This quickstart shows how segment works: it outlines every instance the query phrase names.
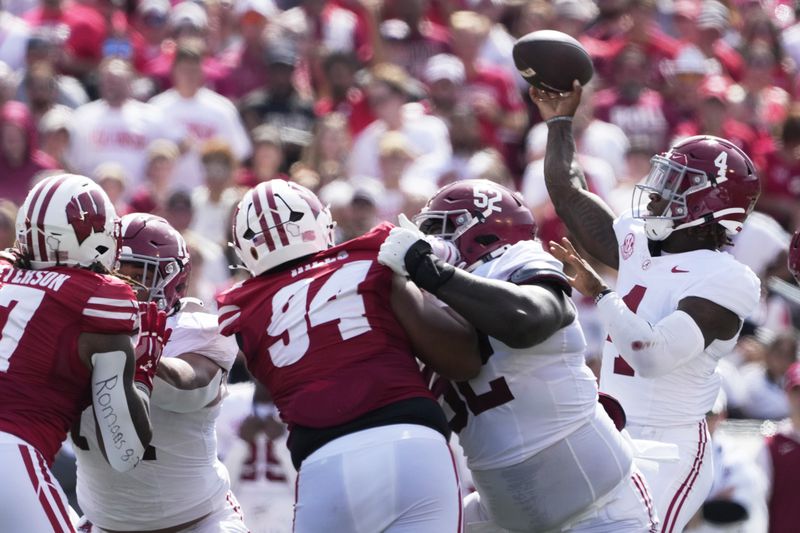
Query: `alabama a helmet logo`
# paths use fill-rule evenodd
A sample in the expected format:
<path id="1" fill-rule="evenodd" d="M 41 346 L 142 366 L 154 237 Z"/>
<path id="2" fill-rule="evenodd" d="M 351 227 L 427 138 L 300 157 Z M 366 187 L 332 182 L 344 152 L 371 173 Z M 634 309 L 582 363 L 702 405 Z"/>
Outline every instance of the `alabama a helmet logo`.
<path id="1" fill-rule="evenodd" d="M 74 230 L 79 244 L 81 244 L 91 235 L 96 232 L 100 233 L 105 230 L 106 218 L 105 200 L 100 192 L 96 190 L 92 190 L 81 193 L 70 200 L 66 207 L 66 212 L 67 220 Z"/>

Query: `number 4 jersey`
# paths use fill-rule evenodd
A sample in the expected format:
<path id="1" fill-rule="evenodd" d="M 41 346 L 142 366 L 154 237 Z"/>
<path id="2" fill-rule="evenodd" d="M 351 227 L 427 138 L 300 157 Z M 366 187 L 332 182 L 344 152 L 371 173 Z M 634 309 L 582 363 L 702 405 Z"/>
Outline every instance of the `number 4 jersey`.
<path id="1" fill-rule="evenodd" d="M 732 311 L 742 320 L 754 311 L 760 299 L 760 281 L 752 271 L 729 254 L 721 251 L 703 250 L 656 256 L 650 254 L 643 221 L 624 214 L 615 221 L 614 227 L 619 244 L 619 271 L 616 289 L 629 309 L 651 324 L 655 324 L 676 310 L 681 300 L 688 297 L 704 298 Z M 698 356 L 662 376 L 651 378 L 640 377 L 619 354 L 611 339 L 607 338 L 604 346 L 600 385 L 601 390 L 617 398 L 625 410 L 629 425 L 675 426 L 699 422 L 712 407 L 719 391 L 720 379 L 716 371 L 718 359 L 731 352 L 739 334 L 728 340 L 715 340 Z"/>
<path id="2" fill-rule="evenodd" d="M 479 376 L 466 382 L 448 384 L 444 393 L 444 408 L 453 430 L 458 432 L 470 470 L 489 470 L 518 464 L 564 438 L 588 422 L 595 412 L 597 401 L 597 388 L 594 376 L 585 363 L 584 353 L 587 342 L 576 319 L 541 343 L 525 349 L 514 349 L 491 337 L 483 354 L 485 361 Z M 521 241 L 512 246 L 501 256 L 478 267 L 473 273 L 481 277 L 511 282 L 519 285 L 549 283 L 569 289 L 561 263 L 545 251 L 538 241 Z"/>
<path id="3" fill-rule="evenodd" d="M 432 399 L 413 356 L 407 335 L 395 317 L 391 307 L 392 271 L 377 262 L 377 252 L 393 226 L 385 222 L 363 236 L 308 257 L 281 270 L 250 279 L 228 290 L 218 298 L 220 327 L 223 335 L 236 335 L 251 373 L 269 389 L 284 421 L 289 424 L 315 428 L 326 428 L 343 424 L 376 409 L 402 400 L 419 397 Z"/>
<path id="4" fill-rule="evenodd" d="M 78 340 L 81 333 L 118 334 L 132 335 L 137 323 L 138 308 L 132 288 L 120 280 L 79 268 L 60 267 L 43 270 L 14 269 L 7 261 L 0 265 L 0 430 L 17 436 L 36 448 L 51 463 L 62 442 L 71 423 L 79 417 L 82 410 L 91 404 L 90 371 L 81 361 L 78 354 Z"/>

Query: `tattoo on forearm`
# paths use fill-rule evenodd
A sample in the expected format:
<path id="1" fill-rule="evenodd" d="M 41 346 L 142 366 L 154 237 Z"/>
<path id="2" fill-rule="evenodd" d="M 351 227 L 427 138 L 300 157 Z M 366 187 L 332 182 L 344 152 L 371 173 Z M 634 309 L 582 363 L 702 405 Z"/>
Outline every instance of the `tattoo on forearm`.
<path id="1" fill-rule="evenodd" d="M 617 243 L 613 228 L 614 215 L 600 198 L 588 191 L 584 175 L 579 165 L 574 160 L 575 146 L 570 123 L 556 122 L 549 126 L 548 139 L 544 164 L 545 182 L 556 212 L 565 224 L 575 240 L 590 254 L 603 263 L 614 268 L 618 267 Z"/>

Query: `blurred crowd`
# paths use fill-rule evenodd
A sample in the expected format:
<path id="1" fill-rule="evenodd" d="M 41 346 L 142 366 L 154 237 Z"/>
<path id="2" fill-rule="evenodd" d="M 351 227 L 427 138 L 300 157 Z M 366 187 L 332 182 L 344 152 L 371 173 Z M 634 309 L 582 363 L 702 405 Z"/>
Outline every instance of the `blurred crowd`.
<path id="1" fill-rule="evenodd" d="M 745 325 L 737 350 L 721 364 L 728 417 L 780 420 L 790 415 L 791 404 L 784 390 L 786 369 L 797 360 L 800 293 L 784 266 L 790 233 L 800 225 L 800 5 L 783 0 L 191 0 L 0 0 L 0 249 L 13 244 L 15 211 L 34 181 L 62 169 L 93 177 L 108 193 L 120 212 L 149 212 L 162 215 L 187 238 L 193 257 L 192 295 L 213 306 L 213 295 L 242 278 L 228 247 L 231 213 L 245 189 L 270 178 L 293 180 L 313 190 L 332 208 L 340 241 L 359 236 L 380 220 L 394 221 L 400 212 L 412 217 L 439 186 L 463 178 L 487 178 L 519 190 L 536 216 L 541 239 L 552 239 L 564 233 L 543 186 L 543 159 L 547 130 L 527 96 L 527 86 L 514 67 L 511 51 L 516 38 L 539 29 L 556 29 L 578 38 L 593 58 L 596 70 L 574 123 L 578 153 L 590 188 L 620 212 L 629 208 L 632 188 L 648 172 L 650 157 L 684 136 L 706 133 L 726 137 L 744 149 L 756 163 L 763 184 L 760 203 L 730 251 L 763 278 L 762 310 Z M 603 335 L 590 302 L 577 300 L 590 344 L 589 359 L 598 365 Z"/>

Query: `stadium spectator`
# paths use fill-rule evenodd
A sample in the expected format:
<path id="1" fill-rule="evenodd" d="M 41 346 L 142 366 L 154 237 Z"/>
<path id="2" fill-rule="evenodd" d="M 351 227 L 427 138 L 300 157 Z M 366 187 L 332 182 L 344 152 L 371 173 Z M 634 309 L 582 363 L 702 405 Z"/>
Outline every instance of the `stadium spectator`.
<path id="1" fill-rule="evenodd" d="M 232 57 L 230 72 L 217 82 L 217 89 L 219 93 L 235 101 L 244 95 L 267 84 L 268 78 L 267 52 L 269 45 L 266 40 L 266 30 L 271 17 L 275 16 L 277 10 L 271 0 L 241 0 L 235 4 L 234 12 L 237 18 L 238 25 L 241 41 L 236 50 L 230 53 Z"/>
<path id="2" fill-rule="evenodd" d="M 379 34 L 383 42 L 382 53 L 377 59 L 382 62 L 394 64 L 402 68 L 415 78 L 420 79 L 424 76 L 424 70 L 427 60 L 434 55 L 450 51 L 447 29 L 430 21 L 424 14 L 429 0 L 405 0 L 393 4 L 396 18 L 389 18 L 380 23 Z"/>
<path id="3" fill-rule="evenodd" d="M 269 124 L 263 124 L 252 131 L 253 151 L 248 167 L 241 170 L 236 177 L 237 184 L 246 187 L 253 187 L 261 182 L 273 179 L 287 179 L 286 174 L 282 172 L 284 165 L 284 159 L 283 144 L 279 129 Z"/>
<path id="4" fill-rule="evenodd" d="M 18 205 L 22 204 L 32 184 L 32 180 L 39 172 L 57 168 L 57 164 L 53 159 L 38 148 L 36 126 L 30 113 L 25 105 L 18 102 L 11 101 L 4 104 L 0 111 L 0 177 L 0 197 L 12 201 Z"/>
<path id="5" fill-rule="evenodd" d="M 120 215 L 126 214 L 129 210 L 128 206 L 125 202 L 126 183 L 128 182 L 128 178 L 125 174 L 125 170 L 120 164 L 113 162 L 106 162 L 99 165 L 93 172 L 91 177 L 107 194 L 116 211 Z"/>
<path id="6" fill-rule="evenodd" d="M 464 66 L 459 58 L 451 54 L 439 54 L 429 59 L 426 65 L 424 81 L 426 82 L 428 90 L 428 99 L 430 107 L 430 113 L 448 122 L 456 107 L 461 102 L 460 97 L 466 77 Z"/>
<path id="7" fill-rule="evenodd" d="M 369 126 L 355 138 L 348 164 L 350 177 L 374 177 L 379 174 L 378 161 L 378 145 L 380 137 L 387 131 L 402 131 L 408 138 L 414 150 L 419 156 L 408 172 L 417 179 L 435 183 L 451 155 L 447 126 L 438 118 L 426 115 L 422 106 L 416 103 L 407 103 L 413 91 L 412 81 L 405 70 L 395 65 L 383 63 L 371 68 L 371 79 L 367 88 L 368 100 L 378 119 Z"/>
<path id="8" fill-rule="evenodd" d="M 133 64 L 138 72 L 147 72 L 150 62 L 158 58 L 162 51 L 163 44 L 168 35 L 168 19 L 171 9 L 170 0 L 146 0 L 138 3 L 133 18 L 131 32 L 131 42 L 133 49 Z"/>
<path id="9" fill-rule="evenodd" d="M 525 106 L 515 85 L 507 72 L 497 67 L 479 62 L 479 53 L 491 30 L 491 23 L 487 18 L 469 11 L 457 11 L 451 17 L 451 45 L 455 54 L 463 62 L 465 77 L 462 99 L 471 106 L 480 120 L 482 140 L 485 145 L 494 147 L 504 152 L 520 139 L 527 125 L 527 117 Z"/>
<path id="10" fill-rule="evenodd" d="M 767 438 L 759 456 L 758 461 L 768 479 L 769 533 L 791 533 L 796 529 L 797 517 L 797 510 L 800 505 L 800 492 L 796 491 L 797 480 L 800 475 L 800 417 L 800 363 L 795 363 L 790 367 L 785 376 L 784 388 L 790 411 L 789 419 L 781 424 L 777 433 Z"/>
<path id="11" fill-rule="evenodd" d="M 766 154 L 761 164 L 763 176 L 763 191 L 758 203 L 758 208 L 773 217 L 785 228 L 790 230 L 800 226 L 800 212 L 798 208 L 797 201 L 800 196 L 800 107 L 793 107 L 783 123 L 779 136 L 777 146 Z"/>
<path id="12" fill-rule="evenodd" d="M 205 76 L 202 65 L 204 54 L 204 46 L 202 42 L 192 40 L 180 44 L 175 53 L 172 69 L 172 76 L 174 87 L 154 97 L 150 102 L 160 112 L 165 116 L 169 116 L 172 126 L 187 136 L 183 139 L 184 151 L 174 171 L 172 187 L 190 189 L 202 183 L 202 172 L 199 149 L 204 142 L 216 137 L 223 138 L 230 143 L 232 151 L 239 163 L 251 155 L 251 145 L 235 107 L 228 99 L 204 87 Z"/>
<path id="13" fill-rule="evenodd" d="M 38 127 L 40 146 L 41 150 L 52 158 L 57 163 L 58 167 L 63 169 L 68 170 L 69 166 L 66 161 L 66 156 L 70 141 L 69 126 L 72 115 L 72 111 L 62 106 L 58 106 L 45 113 L 39 121 Z"/>
<path id="14" fill-rule="evenodd" d="M 30 36 L 30 28 L 27 23 L 7 10 L 6 1 L 0 7 L 0 60 L 6 63 L 12 70 L 16 71 L 22 69 L 24 65 L 25 49 Z"/>
<path id="15" fill-rule="evenodd" d="M 267 60 L 269 82 L 265 89 L 253 91 L 243 97 L 240 103 L 240 110 L 245 126 L 251 131 L 260 124 L 270 124 L 278 129 L 283 143 L 284 161 L 287 168 L 300 158 L 302 150 L 310 142 L 315 119 L 312 102 L 301 95 L 295 87 L 293 81 L 293 73 L 298 60 L 297 54 L 293 47 L 287 46 L 280 42 L 271 42 L 269 48 Z"/>
<path id="16" fill-rule="evenodd" d="M 4 249 L 11 248 L 14 244 L 16 240 L 16 229 L 15 225 L 18 206 L 9 200 L 4 199 L 0 201 L 0 249 Z"/>
<path id="17" fill-rule="evenodd" d="M 663 111 L 664 103 L 662 95 L 646 86 L 649 59 L 642 48 L 637 45 L 629 45 L 614 58 L 612 84 L 609 88 L 597 92 L 594 98 L 595 117 L 615 125 L 622 129 L 632 143 L 649 147 L 652 152 L 664 151 L 668 142 L 668 125 Z"/>
<path id="18" fill-rule="evenodd" d="M 746 398 L 741 407 L 742 414 L 748 418 L 781 420 L 790 414 L 786 396 L 784 392 L 784 381 L 788 368 L 797 361 L 798 339 L 794 333 L 787 332 L 778 334 L 769 344 L 765 352 L 766 356 L 763 364 L 752 364 L 742 369 L 742 376 L 746 391 Z"/>
<path id="19" fill-rule="evenodd" d="M 314 110 L 318 117 L 323 117 L 333 112 L 342 113 L 347 119 L 351 134 L 355 136 L 376 119 L 368 103 L 364 90 L 356 83 L 356 74 L 361 66 L 352 54 L 334 52 L 327 55 L 323 58 L 322 64 L 324 85 L 314 106 Z"/>
<path id="20" fill-rule="evenodd" d="M 351 144 L 351 138 L 346 117 L 338 112 L 334 112 L 318 119 L 315 128 L 313 137 L 310 144 L 306 147 L 301 158 L 302 164 L 318 174 L 320 182 L 319 186 L 323 186 L 336 179 L 347 179 L 346 172 L 346 166 Z"/>
<path id="21" fill-rule="evenodd" d="M 131 65 L 123 59 L 114 58 L 104 61 L 99 70 L 100 99 L 84 105 L 75 110 L 70 125 L 70 146 L 67 157 L 70 167 L 81 173 L 91 174 L 98 165 L 113 160 L 121 165 L 128 180 L 125 187 L 130 191 L 135 190 L 144 180 L 147 147 L 156 139 L 174 137 L 179 134 L 166 115 L 153 105 L 137 101 L 131 97 L 131 85 L 134 75 Z"/>
<path id="22" fill-rule="evenodd" d="M 213 139 L 205 143 L 201 151 L 201 157 L 204 173 L 204 185 L 194 189 L 192 193 L 192 204 L 194 208 L 194 215 L 190 229 L 223 247 L 227 244 L 228 223 L 234 208 L 240 198 L 240 194 L 234 187 L 233 177 L 236 172 L 238 164 L 229 146 L 223 139 Z"/>

